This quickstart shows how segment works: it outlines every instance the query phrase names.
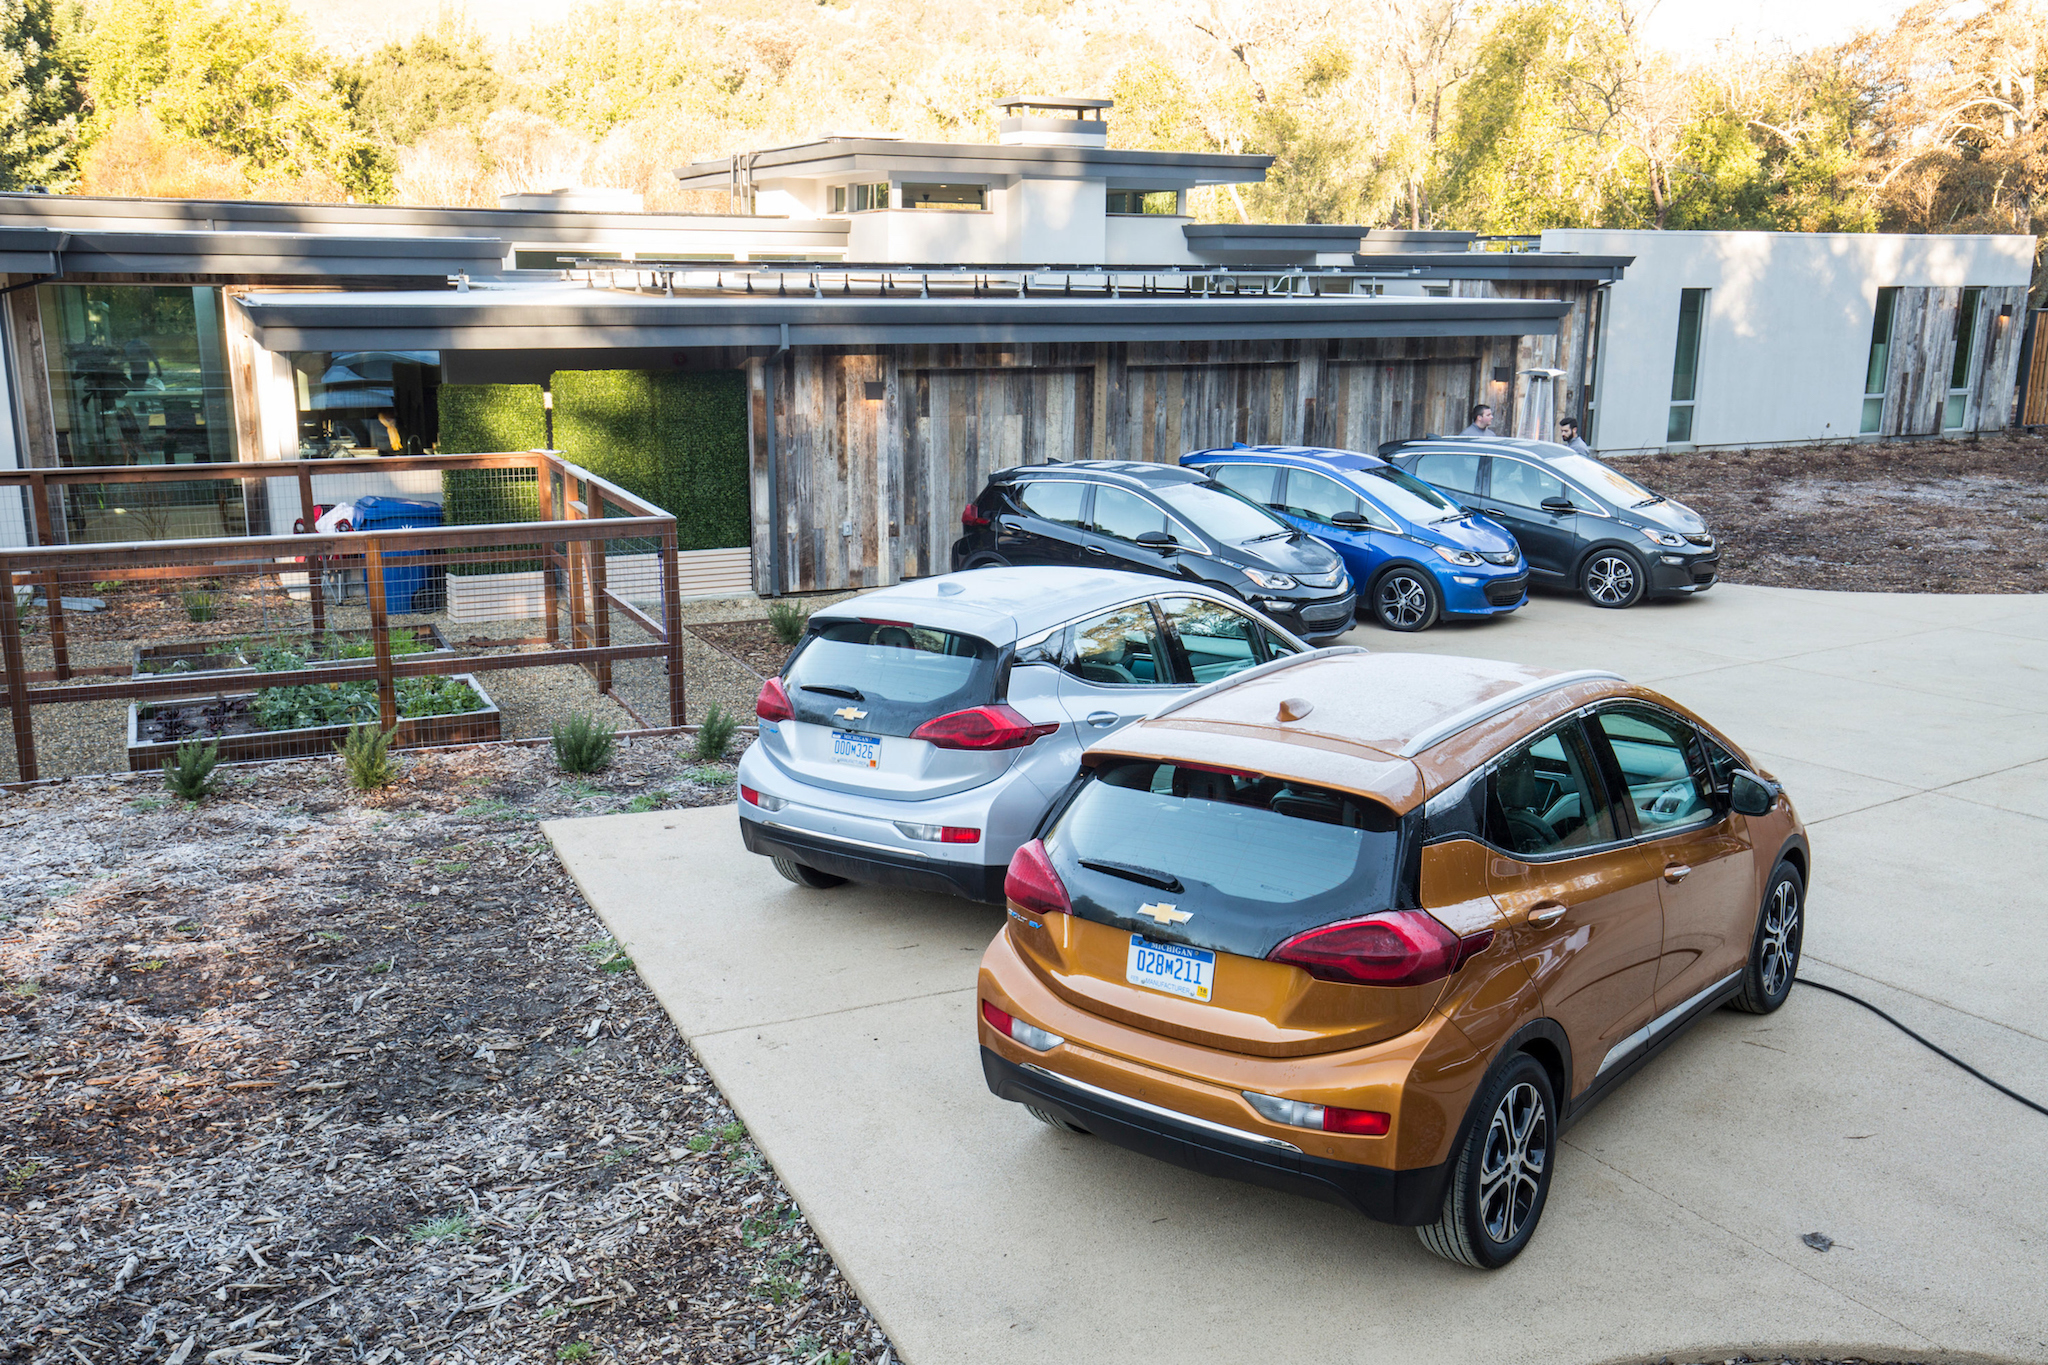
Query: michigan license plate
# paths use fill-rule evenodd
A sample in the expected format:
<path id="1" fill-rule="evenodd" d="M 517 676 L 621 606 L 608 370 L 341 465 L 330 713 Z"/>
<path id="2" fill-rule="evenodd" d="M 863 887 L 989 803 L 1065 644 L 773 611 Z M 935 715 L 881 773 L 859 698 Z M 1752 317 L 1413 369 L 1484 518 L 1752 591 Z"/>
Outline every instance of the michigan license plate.
<path id="1" fill-rule="evenodd" d="M 1131 936 L 1127 968 L 1127 982 L 1204 1002 L 1211 1001 L 1216 955 L 1211 951 L 1175 944 L 1152 941 L 1139 934 Z"/>
<path id="2" fill-rule="evenodd" d="M 833 735 L 833 757 L 835 762 L 871 769 L 877 769 L 881 742 L 880 738 L 835 731 Z"/>

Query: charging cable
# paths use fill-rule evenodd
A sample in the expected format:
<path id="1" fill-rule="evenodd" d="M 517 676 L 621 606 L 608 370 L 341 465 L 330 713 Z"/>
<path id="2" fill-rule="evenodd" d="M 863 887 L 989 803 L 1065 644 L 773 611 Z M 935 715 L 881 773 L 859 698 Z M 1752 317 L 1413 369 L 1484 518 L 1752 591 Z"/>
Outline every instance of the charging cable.
<path id="1" fill-rule="evenodd" d="M 2024 1096 L 1991 1078 L 1935 1044 L 1875 1005 L 1846 991 L 1800 977 L 1797 983 L 1850 1000 L 1877 1015 L 1913 1039 L 1985 1084 L 2038 1113 L 2048 1117 L 2048 1107 Z"/>

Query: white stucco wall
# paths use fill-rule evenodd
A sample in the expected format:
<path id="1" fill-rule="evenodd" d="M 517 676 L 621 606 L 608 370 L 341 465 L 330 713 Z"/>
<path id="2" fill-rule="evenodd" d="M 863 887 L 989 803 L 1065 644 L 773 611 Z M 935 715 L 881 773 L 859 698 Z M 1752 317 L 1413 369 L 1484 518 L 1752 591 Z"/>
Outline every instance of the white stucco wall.
<path id="1" fill-rule="evenodd" d="M 2030 279 L 2034 239 L 2027 236 L 1613 231 L 1571 229 L 1543 232 L 1542 250 L 1635 256 L 1635 261 L 1609 292 L 1594 437 L 1597 449 L 1616 453 L 1664 446 L 1682 289 L 1710 289 L 1702 332 L 1692 443 L 1705 447 L 1854 438 L 1858 432 L 1876 292 L 1881 287 L 2024 286 Z"/>
<path id="2" fill-rule="evenodd" d="M 1100 179 L 1043 179 L 1021 178 L 1003 190 L 1008 246 L 1007 260 L 1014 263 L 1079 263 L 1105 260 L 1106 182 Z"/>
<path id="3" fill-rule="evenodd" d="M 1196 264 L 1198 259 L 1189 248 L 1183 228 L 1192 218 L 1176 215 L 1105 215 L 1105 251 L 1103 259 L 1106 263 L 1155 264 Z"/>

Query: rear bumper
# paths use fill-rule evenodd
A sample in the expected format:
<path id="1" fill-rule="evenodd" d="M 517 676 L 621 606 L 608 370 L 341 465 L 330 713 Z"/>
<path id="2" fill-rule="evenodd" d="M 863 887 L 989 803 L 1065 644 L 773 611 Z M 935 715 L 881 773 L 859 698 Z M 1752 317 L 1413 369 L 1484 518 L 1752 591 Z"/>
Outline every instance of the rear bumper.
<path id="1" fill-rule="evenodd" d="M 997 1097 L 1041 1108 L 1108 1142 L 1202 1174 L 1232 1179 L 1347 1206 L 1377 1221 L 1412 1227 L 1434 1221 L 1440 1214 L 1450 1163 L 1412 1170 L 1391 1170 L 1282 1150 L 1261 1141 L 1256 1135 L 1232 1136 L 1232 1131 L 1070 1082 L 1041 1069 L 1011 1062 L 984 1045 L 980 1052 L 987 1085 Z"/>
<path id="2" fill-rule="evenodd" d="M 858 882 L 933 891 L 996 904 L 1004 903 L 1003 885 L 1008 866 L 948 861 L 923 857 L 801 831 L 742 815 L 739 822 L 746 849 L 766 857 L 785 857 L 816 870 Z"/>

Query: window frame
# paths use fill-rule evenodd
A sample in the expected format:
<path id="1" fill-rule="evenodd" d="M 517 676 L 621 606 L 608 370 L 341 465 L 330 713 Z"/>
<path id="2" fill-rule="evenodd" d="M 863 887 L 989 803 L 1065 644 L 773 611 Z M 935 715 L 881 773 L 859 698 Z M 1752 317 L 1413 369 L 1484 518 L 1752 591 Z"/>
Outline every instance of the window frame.
<path id="1" fill-rule="evenodd" d="M 892 207 L 895 195 L 892 182 L 859 181 L 831 186 L 828 191 L 828 214 L 835 215 L 885 211 Z M 856 206 L 857 191 L 866 190 L 871 201 L 874 190 L 882 190 L 882 201 L 879 205 L 871 202 L 864 206 Z"/>
<path id="2" fill-rule="evenodd" d="M 1511 745 L 1478 769 L 1470 780 L 1488 785 L 1481 803 L 1477 834 L 1471 836 L 1490 850 L 1527 865 L 1545 865 L 1618 849 L 1639 841 L 1632 824 L 1614 816 L 1615 803 L 1609 793 L 1612 782 L 1606 764 L 1584 719 L 1592 708 L 1588 707 L 1556 719 Z M 1515 753 L 1576 727 L 1582 754 L 1588 762 L 1587 775 L 1600 788 L 1590 794 L 1595 802 L 1608 810 L 1617 830 L 1614 838 L 1600 843 L 1561 847 L 1542 853 L 1525 853 L 1503 847 L 1489 838 L 1487 813 L 1494 800 L 1490 786 L 1500 767 Z"/>
<path id="3" fill-rule="evenodd" d="M 906 181 L 892 187 L 892 199 L 897 207 L 907 210 L 924 210 L 963 213 L 991 213 L 990 199 L 992 187 L 986 182 L 963 181 L 959 182 L 941 181 L 911 182 Z M 946 200 L 914 202 L 910 197 L 912 190 L 955 190 L 974 189 L 980 192 L 978 202 Z"/>
<path id="4" fill-rule="evenodd" d="M 1012 484 L 1014 501 L 1020 512 L 1042 522 L 1079 531 L 1092 531 L 1093 494 L 1098 484 L 1090 480 L 1066 478 L 1033 478 Z M 1079 512 L 1080 522 L 1074 523 L 1056 520 L 1033 508 L 1025 500 L 1026 492 L 1034 486 L 1066 483 L 1083 489 Z"/>
<path id="5" fill-rule="evenodd" d="M 1696 419 L 1704 348 L 1704 335 L 1712 291 L 1708 288 L 1681 288 L 1677 335 L 1675 340 L 1670 404 L 1668 411 L 1665 444 L 1696 444 L 1698 439 Z M 1691 316 L 1690 338 L 1687 333 L 1688 304 L 1696 304 Z M 1690 370 L 1682 369 L 1690 340 Z M 1683 434 L 1676 434 L 1681 411 L 1684 415 Z M 1679 393 L 1682 381 L 1686 390 L 1684 396 Z"/>
<path id="6" fill-rule="evenodd" d="M 1255 611 L 1242 603 L 1193 592 L 1177 591 L 1172 598 L 1204 602 L 1243 617 L 1250 625 L 1254 658 L 1246 667 L 1223 676 L 1228 678 L 1283 657 L 1292 657 L 1295 651 L 1279 649 L 1266 624 Z M 1169 648 L 1174 655 L 1174 669 L 1177 675 L 1186 678 L 1189 685 L 1203 685 L 1196 680 L 1192 663 L 1188 657 L 1171 613 L 1167 609 L 1168 596 L 1162 595 L 1151 599 L 1155 614 L 1165 627 Z"/>
<path id="7" fill-rule="evenodd" d="M 1965 431 L 1969 415 L 1969 396 L 1981 362 L 1975 342 L 1982 311 L 1983 287 L 1971 286 L 1961 289 L 1957 307 L 1956 325 L 1942 421 L 1942 431 Z M 1958 368 L 1961 372 L 1960 383 L 1957 376 Z"/>
<path id="8" fill-rule="evenodd" d="M 1859 435 L 1882 435 L 1889 382 L 1889 372 L 1899 286 L 1886 286 L 1877 288 L 1873 306 L 1873 321 L 1866 361 L 1866 373 L 1859 424 Z"/>
<path id="9" fill-rule="evenodd" d="M 1118 544 L 1136 546 L 1140 543 L 1101 529 L 1095 522 L 1095 507 L 1101 492 L 1109 491 L 1126 493 L 1144 502 L 1163 516 L 1171 533 L 1177 527 L 1176 542 L 1182 549 L 1193 549 L 1203 553 L 1213 553 L 1206 539 L 1187 527 L 1183 521 L 1163 504 L 1145 496 L 1143 491 L 1121 485 L 1096 482 L 1090 485 L 1096 491 L 1086 502 L 1087 524 L 1082 529 Z"/>
<path id="10" fill-rule="evenodd" d="M 1109 689 L 1122 688 L 1188 687 L 1193 685 L 1192 675 L 1186 670 L 1166 616 L 1155 597 L 1147 596 L 1099 608 L 1091 608 L 1054 630 L 1047 638 L 1047 645 L 1056 636 L 1059 641 L 1057 650 L 1047 650 L 1053 657 L 1054 666 L 1067 677 L 1085 686 Z M 1083 677 L 1078 673 L 1077 629 L 1090 621 L 1141 606 L 1148 611 L 1153 622 L 1156 666 L 1161 667 L 1173 676 L 1149 681 L 1103 682 Z"/>
<path id="11" fill-rule="evenodd" d="M 1641 823 L 1631 798 L 1611 804 L 1633 832 L 1636 842 L 1652 842 L 1674 834 L 1697 833 L 1729 818 L 1730 809 L 1721 803 L 1721 792 L 1711 786 L 1712 772 L 1704 736 L 1693 721 L 1646 700 L 1631 698 L 1598 702 L 1581 711 L 1583 726 L 1606 781 L 1612 789 L 1626 793 L 1629 787 L 1610 740 L 1596 719 L 1601 713 L 1639 711 L 1676 727 L 1687 736 L 1686 768 L 1696 784 L 1703 784 L 1708 805 L 1706 815 L 1684 824 L 1648 827 Z M 1730 757 L 1740 764 L 1741 760 L 1729 749 Z"/>

